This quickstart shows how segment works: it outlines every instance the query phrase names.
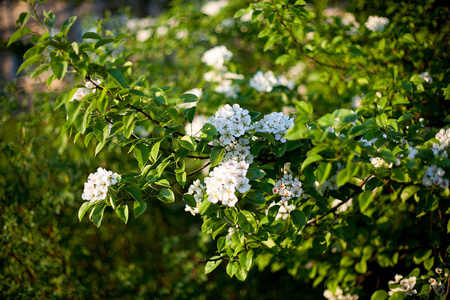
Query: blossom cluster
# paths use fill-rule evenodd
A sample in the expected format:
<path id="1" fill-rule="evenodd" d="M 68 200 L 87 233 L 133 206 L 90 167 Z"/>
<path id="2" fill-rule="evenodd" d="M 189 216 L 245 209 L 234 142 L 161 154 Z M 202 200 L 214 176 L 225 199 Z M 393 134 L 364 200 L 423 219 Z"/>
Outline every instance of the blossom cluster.
<path id="1" fill-rule="evenodd" d="M 215 88 L 215 92 L 223 94 L 227 97 L 236 99 L 240 90 L 239 85 L 234 84 L 234 80 L 240 80 L 245 79 L 243 75 L 230 72 L 223 69 L 213 69 L 204 75 L 205 80 L 209 82 L 213 82 L 219 84 Z"/>
<path id="2" fill-rule="evenodd" d="M 428 83 L 432 84 L 431 83 L 433 82 L 433 78 L 430 76 L 428 72 L 424 72 L 420 74 L 419 75 L 420 79 L 421 78 Z"/>
<path id="3" fill-rule="evenodd" d="M 204 53 L 201 60 L 207 65 L 212 67 L 216 69 L 221 69 L 224 65 L 225 61 L 230 61 L 233 55 L 225 46 L 218 46 L 211 49 L 210 49 Z"/>
<path id="4" fill-rule="evenodd" d="M 186 211 L 190 212 L 194 217 L 198 212 L 198 210 L 202 201 L 203 201 L 205 187 L 197 178 L 189 188 L 187 194 L 189 194 L 193 196 L 196 202 L 196 207 L 192 207 L 186 204 L 185 208 L 185 212 Z"/>
<path id="5" fill-rule="evenodd" d="M 397 274 L 395 277 L 395 281 L 389 281 L 388 284 L 391 285 L 396 285 L 394 286 L 400 285 L 400 286 L 392 288 L 391 287 L 388 293 L 390 296 L 396 292 L 405 292 L 407 296 L 412 296 L 417 294 L 417 290 L 414 287 L 416 283 L 417 278 L 414 276 L 412 276 L 406 279 L 403 279 L 403 276 Z"/>
<path id="6" fill-rule="evenodd" d="M 284 174 L 282 178 L 276 182 L 272 191 L 275 194 L 279 194 L 281 197 L 281 202 L 287 201 L 293 198 L 297 198 L 301 196 L 302 196 L 303 191 L 301 187 L 302 185 L 301 181 L 297 177 L 293 178 L 292 174 Z"/>
<path id="7" fill-rule="evenodd" d="M 116 184 L 121 177 L 117 174 L 99 167 L 95 173 L 91 173 L 88 177 L 88 181 L 84 185 L 84 190 L 82 195 L 82 199 L 88 201 L 92 202 L 106 199 L 109 187 Z"/>
<path id="8" fill-rule="evenodd" d="M 268 133 L 274 135 L 275 139 L 283 143 L 287 142 L 284 136 L 289 128 L 293 126 L 294 122 L 294 119 L 280 112 L 275 112 L 264 116 L 263 119 L 256 123 L 254 126 L 255 131 Z"/>
<path id="9" fill-rule="evenodd" d="M 326 299 L 331 300 L 355 300 L 359 299 L 359 297 L 357 294 L 353 295 L 352 295 L 349 293 L 344 294 L 344 291 L 338 287 L 337 286 L 335 293 L 334 293 L 329 290 L 325 290 L 324 294 L 323 294 Z"/>
<path id="10" fill-rule="evenodd" d="M 449 154 L 445 151 L 450 148 L 450 128 L 446 129 L 448 130 L 443 129 L 439 129 L 441 130 L 435 135 L 435 138 L 439 141 L 439 145 L 438 143 L 434 143 L 432 149 L 433 152 L 435 156 L 439 155 L 447 159 L 448 155 Z"/>
<path id="11" fill-rule="evenodd" d="M 260 92 L 271 92 L 275 86 L 285 86 L 291 90 L 295 88 L 295 83 L 283 76 L 275 77 L 272 71 L 270 71 L 263 73 L 262 71 L 258 71 L 249 81 L 249 86 L 255 89 Z"/>
<path id="12" fill-rule="evenodd" d="M 389 164 L 381 158 L 377 157 L 374 157 L 370 159 L 372 165 L 376 168 L 384 167 L 387 168 L 391 168 L 393 163 Z"/>
<path id="13" fill-rule="evenodd" d="M 70 102 L 74 101 L 75 100 L 80 100 L 86 96 L 91 93 L 96 93 L 96 86 L 100 85 L 101 81 L 102 80 L 98 79 L 93 81 L 95 82 L 93 83 L 90 81 L 86 82 L 85 87 L 78 88 L 70 100 Z"/>
<path id="14" fill-rule="evenodd" d="M 253 161 L 254 157 L 251 153 L 251 149 L 249 145 L 249 139 L 247 138 L 240 138 L 239 140 L 235 141 L 225 147 L 226 152 L 223 159 L 225 161 L 231 160 L 239 162 L 244 161 L 250 165 Z"/>
<path id="15" fill-rule="evenodd" d="M 213 16 L 217 15 L 220 11 L 222 9 L 228 5 L 228 1 L 226 0 L 219 0 L 217 1 L 210 1 L 204 4 L 201 9 L 201 12 L 209 16 Z"/>
<path id="16" fill-rule="evenodd" d="M 215 114 L 214 116 L 210 117 L 208 123 L 212 124 L 217 130 L 220 135 L 219 142 L 223 145 L 228 145 L 234 142 L 238 138 L 244 135 L 246 131 L 250 130 L 252 129 L 251 120 L 248 110 L 242 109 L 237 103 L 232 106 L 226 104 L 225 106 L 220 108 Z"/>
<path id="17" fill-rule="evenodd" d="M 388 19 L 384 17 L 374 16 L 370 16 L 365 24 L 365 26 L 371 31 L 377 31 L 382 32 L 384 29 L 389 23 L 389 19 Z"/>
<path id="18" fill-rule="evenodd" d="M 222 202 L 222 204 L 230 207 L 235 206 L 238 201 L 235 192 L 245 193 L 250 189 L 249 180 L 246 176 L 249 166 L 245 161 L 237 162 L 233 160 L 229 160 L 214 168 L 204 180 L 206 188 L 206 193 L 208 196 L 208 201 L 215 203 Z"/>
<path id="19" fill-rule="evenodd" d="M 433 278 L 430 278 L 429 281 L 430 285 L 437 296 L 441 296 L 445 294 L 446 290 L 444 284 L 443 286 L 442 282 L 437 280 Z"/>
<path id="20" fill-rule="evenodd" d="M 436 185 L 434 186 L 439 186 L 444 189 L 448 188 L 449 186 L 449 180 L 442 177 L 445 175 L 445 171 L 441 168 L 436 166 L 437 165 L 431 165 L 425 172 L 425 173 L 422 180 L 423 185 L 427 186 Z"/>

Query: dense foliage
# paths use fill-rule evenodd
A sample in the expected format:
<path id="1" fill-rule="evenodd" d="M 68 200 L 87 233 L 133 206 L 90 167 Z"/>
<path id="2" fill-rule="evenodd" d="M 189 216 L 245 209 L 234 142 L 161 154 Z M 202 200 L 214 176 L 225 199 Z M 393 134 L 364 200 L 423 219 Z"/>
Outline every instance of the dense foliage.
<path id="1" fill-rule="evenodd" d="M 210 259 L 186 258 L 180 250 L 172 254 L 175 266 L 185 261 L 205 263 L 205 273 L 227 273 L 230 277 L 251 282 L 254 269 L 286 270 L 293 279 L 310 284 L 328 299 L 401 299 L 405 298 L 444 299 L 448 293 L 450 210 L 449 196 L 450 158 L 449 100 L 448 9 L 433 2 L 368 3 L 351 1 L 345 9 L 324 7 L 324 2 L 275 0 L 252 3 L 212 1 L 205 4 L 176 2 L 173 9 L 156 19 L 128 19 L 122 15 L 86 25 L 87 31 L 75 42 L 66 37 L 77 18 L 72 17 L 55 29 L 55 14 L 46 11 L 42 17 L 35 12 L 39 1 L 30 1 L 30 12 L 23 13 L 16 23 L 21 27 L 11 36 L 9 44 L 30 33 L 33 46 L 26 53 L 20 71 L 31 67 L 32 77 L 48 74 L 47 85 L 58 79 L 66 81 L 70 90 L 41 101 L 52 108 L 64 109 L 68 118 L 56 130 L 64 140 L 73 138 L 74 150 L 92 167 L 82 191 L 81 183 L 75 198 L 68 192 L 74 189 L 70 173 L 83 177 L 75 167 L 64 169 L 63 187 L 51 186 L 66 192 L 70 203 L 85 200 L 78 212 L 79 221 L 87 217 L 97 226 L 116 226 L 111 211 L 124 222 L 140 217 L 122 233 L 139 240 L 133 226 L 150 215 L 157 218 L 172 216 L 171 207 L 186 206 L 186 216 L 201 222 L 201 231 L 214 240 Z M 154 232 L 159 236 L 187 233 L 187 229 L 180 226 Z M 31 17 L 39 23 L 42 33 L 33 33 L 25 26 Z M 51 211 L 65 203 L 60 199 L 42 205 Z M 198 240 L 198 251 L 207 251 L 204 241 Z M 120 260 L 127 254 L 119 251 L 113 258 Z M 196 245 L 190 245 L 186 252 L 195 253 Z M 89 153 L 79 154 L 84 143 Z M 112 243 L 119 238 L 109 232 Z M 4 151 L 15 152 L 7 143 Z"/>

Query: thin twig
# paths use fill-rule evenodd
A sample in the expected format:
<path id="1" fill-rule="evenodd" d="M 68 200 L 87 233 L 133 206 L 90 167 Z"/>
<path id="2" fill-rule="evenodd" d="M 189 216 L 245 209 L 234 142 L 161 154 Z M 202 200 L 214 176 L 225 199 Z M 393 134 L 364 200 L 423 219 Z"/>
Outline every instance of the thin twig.
<path id="1" fill-rule="evenodd" d="M 186 175 L 188 176 L 188 177 L 193 175 L 198 172 L 204 169 L 210 165 L 210 162 L 208 162 L 203 166 L 201 167 L 196 170 L 193 171 Z"/>

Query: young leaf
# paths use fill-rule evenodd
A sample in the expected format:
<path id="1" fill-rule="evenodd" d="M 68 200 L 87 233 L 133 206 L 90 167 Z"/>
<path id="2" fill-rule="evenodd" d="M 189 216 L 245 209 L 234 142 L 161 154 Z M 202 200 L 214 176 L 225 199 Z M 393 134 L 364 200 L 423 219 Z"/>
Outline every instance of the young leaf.
<path id="1" fill-rule="evenodd" d="M 211 273 L 214 269 L 218 267 L 222 261 L 222 258 L 221 260 L 213 261 L 208 261 L 205 266 L 205 274 L 207 274 Z M 210 259 L 215 259 L 220 258 L 219 256 L 215 256 Z"/>
<path id="2" fill-rule="evenodd" d="M 117 206 L 116 211 L 117 215 L 123 220 L 125 224 L 127 223 L 129 216 L 129 212 L 128 205 L 126 204 L 119 204 L 121 205 Z"/>
<path id="3" fill-rule="evenodd" d="M 8 41 L 7 47 L 12 43 L 19 39 L 20 38 L 30 33 L 31 31 L 31 29 L 26 27 L 23 27 L 21 28 L 12 34 Z"/>
<path id="4" fill-rule="evenodd" d="M 86 202 L 84 203 L 83 203 L 78 212 L 78 216 L 80 223 L 83 218 L 86 212 L 96 204 L 95 202 Z"/>
<path id="5" fill-rule="evenodd" d="M 173 192 L 169 189 L 165 188 L 167 189 L 162 189 L 157 196 L 158 199 L 164 202 L 168 203 L 172 203 L 175 201 L 175 197 Z"/>
<path id="6" fill-rule="evenodd" d="M 133 211 L 134 209 L 134 214 L 135 218 L 137 218 L 145 211 L 147 207 L 147 202 L 135 201 Z"/>
<path id="7" fill-rule="evenodd" d="M 224 147 L 218 146 L 217 146 L 213 148 L 211 152 L 211 158 L 210 163 L 211 161 L 211 167 L 217 166 L 221 161 L 225 153 L 225 151 Z"/>
<path id="8" fill-rule="evenodd" d="M 106 204 L 102 204 L 97 206 L 91 211 L 90 218 L 90 220 L 98 227 L 100 227 L 104 212 L 105 208 L 106 208 Z"/>

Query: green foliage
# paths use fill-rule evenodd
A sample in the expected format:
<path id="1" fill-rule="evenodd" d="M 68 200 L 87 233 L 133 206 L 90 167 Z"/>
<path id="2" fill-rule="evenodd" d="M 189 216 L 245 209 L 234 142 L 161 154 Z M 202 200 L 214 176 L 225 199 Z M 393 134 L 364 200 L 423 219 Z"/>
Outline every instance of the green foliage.
<path id="1" fill-rule="evenodd" d="M 79 221 L 86 215 L 99 228 L 113 210 L 124 223 L 131 222 L 128 205 L 132 204 L 135 218 L 146 215 L 157 202 L 163 210 L 182 203 L 187 211 L 201 216 L 201 231 L 215 242 L 212 257 L 203 261 L 206 273 L 225 273 L 241 281 L 250 281 L 254 269 L 286 270 L 292 277 L 335 294 L 345 289 L 364 298 L 387 299 L 391 290 L 390 300 L 414 295 L 426 299 L 438 294 L 426 281 L 436 277 L 446 286 L 448 279 L 432 269 L 448 268 L 449 245 L 447 235 L 450 209 L 448 184 L 450 169 L 448 141 L 446 135 L 448 116 L 449 61 L 446 46 L 447 27 L 441 26 L 449 12 L 434 2 L 365 3 L 351 2 L 347 8 L 353 18 L 343 11 L 330 16 L 321 0 L 307 5 L 304 1 L 273 0 L 250 3 L 230 3 L 216 17 L 200 13 L 196 3 L 186 3 L 183 10 L 177 6 L 142 28 L 98 21 L 97 32 L 87 32 L 74 43 L 66 37 L 76 18 L 66 20 L 56 35 L 52 35 L 56 17 L 50 10 L 41 21 L 33 5 L 31 17 L 37 19 L 45 33 L 34 35 L 19 72 L 35 65 L 34 76 L 51 69 L 47 86 L 55 79 L 66 80 L 70 87 L 77 81 L 83 84 L 58 96 L 54 106 L 66 110 L 67 121 L 57 127 L 66 138 L 84 136 L 84 146 L 93 148 L 93 157 L 116 151 L 123 162 L 120 181 L 108 187 L 107 198 L 81 204 L 78 214 Z M 240 161 L 240 151 L 245 154 L 246 167 L 241 188 L 215 191 L 211 182 L 220 168 Z M 239 116 L 227 116 L 227 124 L 208 122 L 193 132 L 188 132 L 202 115 L 212 116 L 223 104 L 235 104 L 232 109 L 245 108 Z M 267 131 L 263 125 L 269 113 L 285 109 L 296 120 L 281 132 Z M 197 59 L 208 49 L 226 43 L 234 57 L 220 60 L 220 66 L 207 67 L 208 59 Z M 409 290 L 397 290 L 404 283 L 387 284 L 386 274 L 401 274 L 414 281 Z M 9 44 L 32 32 L 25 25 L 30 15 L 24 13 L 16 22 L 22 26 L 10 37 Z M 374 31 L 366 22 L 372 15 L 385 15 L 390 21 L 382 30 Z M 252 74 L 264 70 L 287 74 L 288 79 L 260 72 L 270 86 L 259 89 Z M 243 132 L 223 133 L 242 117 L 253 123 Z M 232 151 L 234 136 L 247 139 L 240 150 Z M 233 176 L 231 166 L 216 184 L 221 185 Z M 203 88 L 202 96 L 186 91 L 194 87 Z M 126 160 L 137 161 L 131 166 L 124 165 Z M 430 272 L 420 277 L 421 268 Z M 200 174 L 209 167 L 209 176 Z M 225 94 L 224 87 L 233 88 Z"/>

